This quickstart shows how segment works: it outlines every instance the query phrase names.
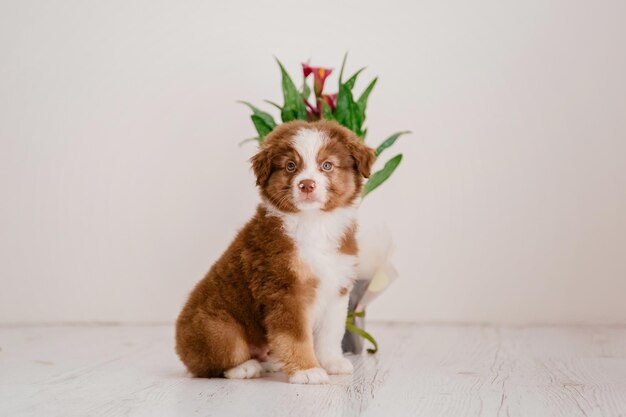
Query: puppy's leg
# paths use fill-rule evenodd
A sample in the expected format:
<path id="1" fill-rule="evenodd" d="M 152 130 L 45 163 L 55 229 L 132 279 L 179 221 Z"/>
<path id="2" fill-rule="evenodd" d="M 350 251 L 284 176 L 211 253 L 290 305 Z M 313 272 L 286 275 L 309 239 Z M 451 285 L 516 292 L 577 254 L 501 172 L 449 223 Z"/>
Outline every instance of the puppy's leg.
<path id="1" fill-rule="evenodd" d="M 328 374 L 349 374 L 353 372 L 353 366 L 351 362 L 343 356 L 341 345 L 342 338 L 345 332 L 345 324 L 348 307 L 348 294 L 338 294 L 336 299 L 331 300 L 328 305 L 314 334 L 314 344 L 316 356 L 322 367 L 326 370 Z"/>
<path id="2" fill-rule="evenodd" d="M 272 354 L 283 363 L 282 368 L 289 376 L 289 383 L 312 384 L 319 384 L 328 382 L 328 376 L 325 370 L 321 368 L 315 356 L 313 345 L 312 329 L 308 318 L 303 310 L 302 305 L 298 306 L 297 303 L 284 303 L 275 307 L 267 317 L 268 340 Z"/>
<path id="3" fill-rule="evenodd" d="M 191 315 L 182 314 L 177 322 L 176 335 L 176 349 L 179 356 L 191 374 L 197 377 L 218 377 L 228 370 L 232 370 L 229 377 L 236 377 L 240 375 L 245 375 L 239 377 L 251 377 L 256 375 L 253 369 L 254 364 L 248 364 L 241 370 L 235 371 L 231 369 L 243 365 L 250 359 L 250 352 L 242 330 L 239 324 L 226 314 L 208 314 L 204 312 L 198 312 Z"/>

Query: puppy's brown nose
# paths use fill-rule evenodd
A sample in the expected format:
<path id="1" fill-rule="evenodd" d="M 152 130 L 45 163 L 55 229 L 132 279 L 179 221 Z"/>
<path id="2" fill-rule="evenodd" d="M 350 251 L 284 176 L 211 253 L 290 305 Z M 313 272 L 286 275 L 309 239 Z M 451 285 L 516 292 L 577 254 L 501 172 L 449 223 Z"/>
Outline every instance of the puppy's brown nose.
<path id="1" fill-rule="evenodd" d="M 310 193 L 314 191 L 316 185 L 314 180 L 306 179 L 301 181 L 300 180 L 299 187 L 300 191 L 306 193 Z"/>

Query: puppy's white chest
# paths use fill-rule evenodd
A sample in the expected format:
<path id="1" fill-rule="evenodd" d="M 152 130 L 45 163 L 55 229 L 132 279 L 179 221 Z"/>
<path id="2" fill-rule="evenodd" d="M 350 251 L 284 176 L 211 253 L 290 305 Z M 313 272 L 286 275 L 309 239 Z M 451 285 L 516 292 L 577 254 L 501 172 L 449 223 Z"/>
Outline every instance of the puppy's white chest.
<path id="1" fill-rule="evenodd" d="M 285 232 L 295 243 L 300 260 L 306 263 L 319 280 L 313 311 L 314 317 L 326 307 L 328 303 L 340 297 L 339 293 L 340 287 L 350 287 L 356 273 L 356 256 L 346 255 L 339 252 L 339 248 L 346 232 L 354 223 L 356 215 L 356 208 L 350 207 L 335 210 L 331 212 L 312 211 L 289 215 L 283 218 Z"/>

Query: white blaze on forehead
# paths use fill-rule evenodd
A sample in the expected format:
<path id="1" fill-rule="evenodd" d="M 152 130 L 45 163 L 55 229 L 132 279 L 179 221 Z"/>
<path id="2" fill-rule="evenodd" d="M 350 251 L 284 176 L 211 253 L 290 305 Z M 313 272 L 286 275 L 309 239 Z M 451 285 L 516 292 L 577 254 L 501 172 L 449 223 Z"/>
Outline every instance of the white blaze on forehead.
<path id="1" fill-rule="evenodd" d="M 299 130 L 292 140 L 293 146 L 302 159 L 300 170 L 294 179 L 293 184 L 293 190 L 294 200 L 297 202 L 300 196 L 298 185 L 302 180 L 309 179 L 315 181 L 316 185 L 314 193 L 316 203 L 309 202 L 296 205 L 303 209 L 307 208 L 311 209 L 320 208 L 325 204 L 327 197 L 328 180 L 326 176 L 320 171 L 317 159 L 318 153 L 326 144 L 328 139 L 323 133 L 318 130 L 304 128 Z"/>
<path id="2" fill-rule="evenodd" d="M 317 170 L 317 156 L 321 148 L 326 144 L 327 140 L 325 136 L 318 130 L 304 128 L 299 130 L 293 140 L 293 145 L 295 149 L 301 157 L 304 164 L 303 169 L 306 170 L 313 169 Z"/>

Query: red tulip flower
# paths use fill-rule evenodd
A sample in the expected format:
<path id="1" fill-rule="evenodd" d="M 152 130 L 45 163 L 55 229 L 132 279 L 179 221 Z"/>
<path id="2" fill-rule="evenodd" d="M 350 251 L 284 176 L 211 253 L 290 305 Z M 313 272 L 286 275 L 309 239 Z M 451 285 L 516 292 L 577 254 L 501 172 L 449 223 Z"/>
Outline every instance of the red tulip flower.
<path id="1" fill-rule="evenodd" d="M 305 80 L 308 76 L 313 71 L 312 68 L 308 64 L 304 63 L 302 63 L 303 73 Z"/>
<path id="2" fill-rule="evenodd" d="M 316 97 L 321 97 L 323 89 L 326 78 L 331 74 L 332 70 L 331 68 L 316 67 L 312 67 L 307 64 L 303 63 L 302 66 L 305 79 L 312 73 L 314 77 L 314 91 Z"/>

